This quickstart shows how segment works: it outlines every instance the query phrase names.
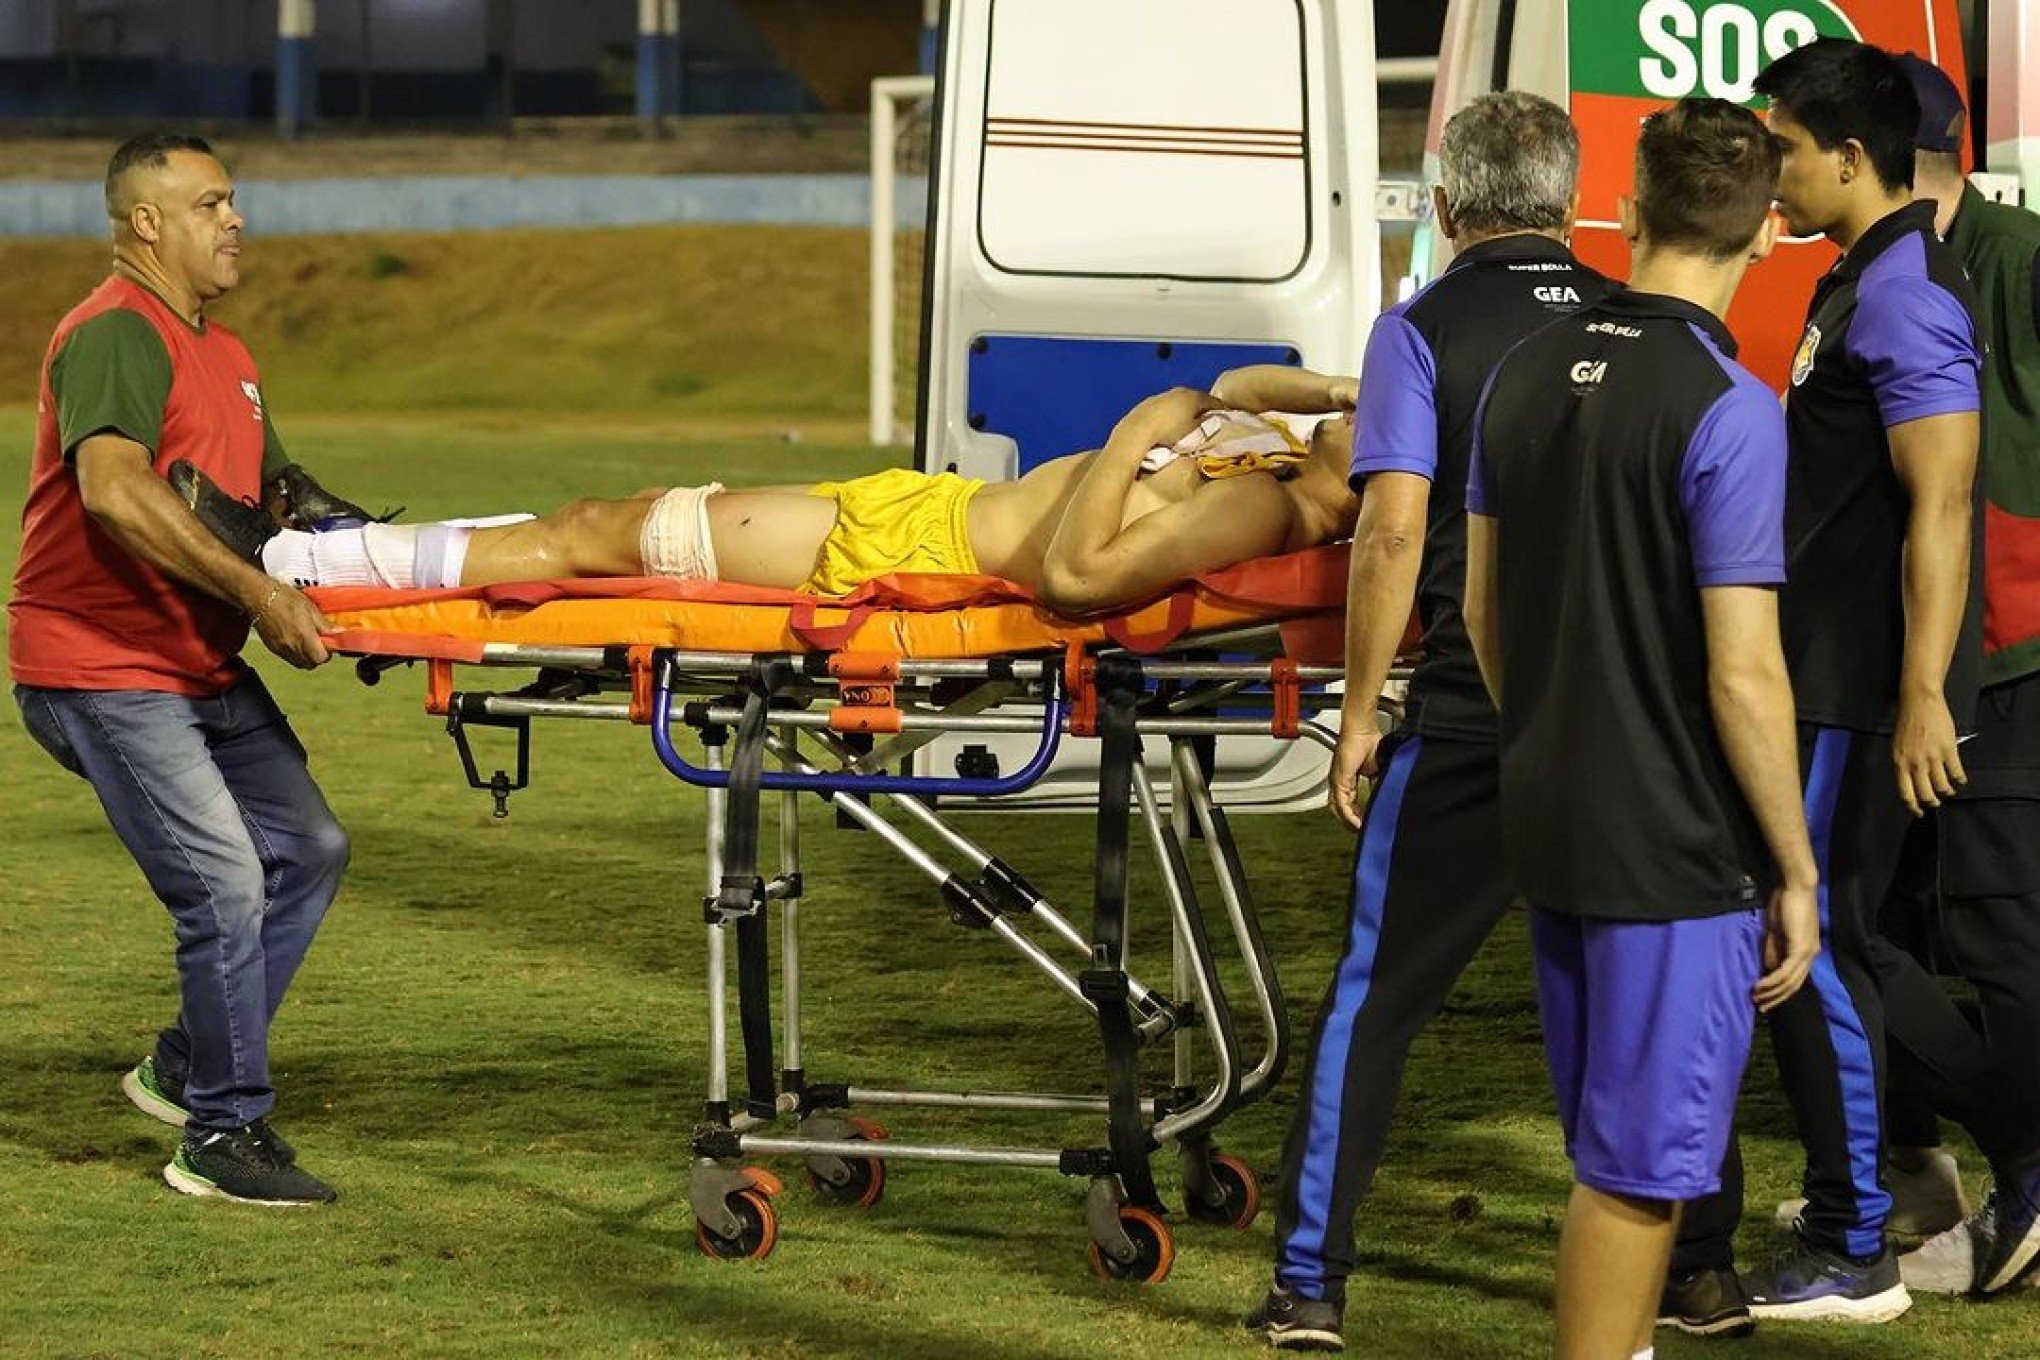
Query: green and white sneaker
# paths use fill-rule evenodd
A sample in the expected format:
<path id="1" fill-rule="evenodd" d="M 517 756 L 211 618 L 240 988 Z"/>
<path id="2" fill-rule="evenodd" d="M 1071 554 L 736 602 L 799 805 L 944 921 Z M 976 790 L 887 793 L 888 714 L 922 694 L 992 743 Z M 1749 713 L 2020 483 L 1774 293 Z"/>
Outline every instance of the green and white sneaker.
<path id="1" fill-rule="evenodd" d="M 152 1056 L 147 1056 L 123 1076 L 120 1085 L 124 1094 L 141 1111 L 162 1122 L 181 1128 L 187 1123 L 188 1113 L 182 1104 L 183 1088 L 181 1083 L 171 1083 L 159 1073 Z"/>
<path id="2" fill-rule="evenodd" d="M 243 1203 L 277 1207 L 298 1207 L 336 1201 L 338 1192 L 295 1164 L 294 1152 L 259 1119 L 239 1129 L 188 1133 L 171 1162 L 164 1167 L 163 1178 L 173 1188 L 188 1195 L 225 1198 Z"/>

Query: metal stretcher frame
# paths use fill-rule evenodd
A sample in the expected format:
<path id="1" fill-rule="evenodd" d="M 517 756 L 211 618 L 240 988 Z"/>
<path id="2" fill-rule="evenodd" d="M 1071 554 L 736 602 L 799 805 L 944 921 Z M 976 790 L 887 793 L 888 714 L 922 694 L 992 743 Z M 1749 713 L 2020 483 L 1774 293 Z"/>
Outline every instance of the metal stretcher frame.
<path id="1" fill-rule="evenodd" d="M 338 650 L 364 653 L 357 670 L 371 684 L 390 666 L 427 659 L 427 711 L 446 717 L 471 784 L 494 794 L 499 816 L 527 780 L 533 719 L 612 719 L 646 724 L 662 765 L 707 795 L 708 1091 L 688 1191 L 701 1250 L 715 1257 L 763 1257 L 777 1243 L 779 1179 L 744 1158 L 799 1155 L 823 1199 L 869 1207 L 883 1195 L 887 1162 L 909 1160 L 1046 1169 L 1090 1180 L 1086 1215 L 1093 1269 L 1102 1276 L 1156 1282 L 1168 1275 L 1175 1249 L 1151 1163 L 1158 1149 L 1176 1146 L 1189 1218 L 1244 1228 L 1259 1210 L 1253 1170 L 1215 1147 L 1214 1130 L 1233 1111 L 1264 1096 L 1282 1074 L 1290 1050 L 1286 1010 L 1230 826 L 1210 787 L 1210 741 L 1234 733 L 1335 742 L 1316 714 L 1340 701 L 1320 689 L 1340 672 L 1280 657 L 1283 631 L 1275 621 L 1173 640 L 1153 656 L 1094 639 L 1031 655 L 927 660 L 871 652 L 749 653 L 659 647 L 464 643 L 450 648 L 342 633 Z M 810 1079 L 801 1037 L 800 905 L 804 895 L 797 809 L 802 794 L 816 794 L 936 882 L 954 924 L 997 937 L 1098 1023 L 1105 1062 L 1102 1094 L 891 1090 Z M 1092 914 L 1088 931 L 1059 911 L 1013 866 L 964 835 L 935 809 L 936 796 L 996 797 L 1026 788 L 1070 737 L 1101 742 Z M 1101 1145 L 1040 1148 L 907 1142 L 854 1111 L 890 1105 L 1104 1116 Z M 1129 970 L 1129 867 L 1137 821 L 1159 867 L 1170 941 L 1165 985 Z M 1010 773 L 964 765 L 954 776 L 886 772 L 937 735 L 1026 731 L 1038 741 L 1034 757 Z M 1202 839 L 1251 998 L 1252 1026 L 1241 1025 L 1219 976 L 1217 948 L 1186 846 Z M 483 777 L 466 735 L 476 725 L 516 731 L 516 772 Z M 534 683 L 511 692 L 455 690 L 455 664 L 540 669 Z M 736 953 L 742 1097 L 730 1096 L 727 984 L 730 954 Z M 781 1035 L 774 1034 L 766 916 L 775 903 L 780 916 Z M 760 868 L 762 804 L 779 795 L 777 873 Z M 1168 1041 L 1171 1053 L 1166 1091 L 1144 1089 L 1142 1054 Z M 1169 742 L 1167 807 L 1142 755 L 1144 738 Z M 691 728 L 706 754 L 697 764 L 675 747 L 673 727 Z M 1210 1073 L 1196 1072 L 1200 1035 Z"/>

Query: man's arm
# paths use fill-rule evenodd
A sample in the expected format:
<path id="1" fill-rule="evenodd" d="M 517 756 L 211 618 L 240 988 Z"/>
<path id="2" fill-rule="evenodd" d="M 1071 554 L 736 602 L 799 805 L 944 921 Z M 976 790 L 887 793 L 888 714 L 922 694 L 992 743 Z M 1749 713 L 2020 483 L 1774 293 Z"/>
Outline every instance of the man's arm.
<path id="1" fill-rule="evenodd" d="M 1968 600 L 1973 500 L 1980 421 L 1973 411 L 1922 418 L 1888 429 L 1894 467 L 1911 500 L 1903 556 L 1904 648 L 1893 753 L 1900 795 L 1914 815 L 1950 796 L 1966 781 L 1944 686 Z"/>
<path id="2" fill-rule="evenodd" d="M 1863 366 L 1889 440 L 1895 471 L 1911 499 L 1903 559 L 1902 599 L 1906 630 L 1893 754 L 1900 795 L 1914 815 L 1952 794 L 1964 778 L 1943 690 L 1967 601 L 1973 482 L 1978 454 L 1981 347 L 1970 312 L 1954 295 L 1926 278 L 1908 277 L 1859 293 L 1858 310 L 1848 329 L 1848 348 Z"/>
<path id="3" fill-rule="evenodd" d="M 1801 987 L 1819 950 L 1818 875 L 1801 801 L 1794 706 L 1780 638 L 1775 590 L 1762 586 L 1715 586 L 1700 589 L 1707 649 L 1709 699 L 1716 730 L 1734 777 L 1759 826 L 1779 874 L 1779 887 L 1770 906 L 1771 928 L 1766 932 L 1765 973 L 1753 994 L 1760 1010 L 1770 1011 Z"/>
<path id="4" fill-rule="evenodd" d="M 265 646 L 295 666 L 308 669 L 328 659 L 319 634 L 331 624 L 299 591 L 270 578 L 232 553 L 196 518 L 164 480 L 154 474 L 148 448 L 120 435 L 96 434 L 80 442 L 74 457 L 81 498 L 88 512 L 128 552 L 172 577 L 249 613 Z"/>
<path id="5" fill-rule="evenodd" d="M 1491 699 L 1499 709 L 1502 701 L 1503 683 L 1499 637 L 1497 522 L 1493 517 L 1468 509 L 1468 561 L 1464 608 L 1465 622 L 1481 676 Z"/>
<path id="6" fill-rule="evenodd" d="M 1378 775 L 1376 757 L 1381 735 L 1375 709 L 1413 606 L 1429 512 L 1429 496 L 1439 457 L 1435 361 L 1427 344 L 1405 317 L 1392 313 L 1378 318 L 1370 332 L 1355 407 L 1349 480 L 1362 497 L 1350 561 L 1346 621 L 1346 674 L 1340 733 L 1330 768 L 1328 799 L 1335 816 L 1353 830 L 1363 825 L 1359 781 Z"/>
<path id="7" fill-rule="evenodd" d="M 1352 409 L 1358 397 L 1358 382 L 1350 377 L 1320 374 L 1300 368 L 1281 365 L 1254 365 L 1226 371 L 1213 384 L 1211 393 L 1223 406 L 1255 412 L 1277 411 L 1304 414 Z"/>
<path id="8" fill-rule="evenodd" d="M 1329 796 L 1334 815 L 1356 832 L 1362 825 L 1363 805 L 1359 795 L 1359 780 L 1377 775 L 1373 756 L 1381 738 L 1376 715 L 1378 700 L 1408 623 L 1422 561 L 1431 483 L 1427 478 L 1406 472 L 1382 472 L 1366 478 L 1350 556 L 1345 627 L 1345 685 L 1339 742 L 1332 769 Z"/>
<path id="9" fill-rule="evenodd" d="M 1204 484 L 1186 498 L 1122 527 L 1126 501 L 1147 450 L 1181 437 L 1212 404 L 1209 394 L 1180 389 L 1145 400 L 1118 423 L 1103 449 L 1094 456 L 1072 494 L 1044 557 L 1041 595 L 1052 608 L 1075 613 L 1091 612 L 1148 598 L 1197 573 L 1278 551 L 1286 545 L 1294 514 L 1289 496 L 1269 477 L 1251 476 Z"/>

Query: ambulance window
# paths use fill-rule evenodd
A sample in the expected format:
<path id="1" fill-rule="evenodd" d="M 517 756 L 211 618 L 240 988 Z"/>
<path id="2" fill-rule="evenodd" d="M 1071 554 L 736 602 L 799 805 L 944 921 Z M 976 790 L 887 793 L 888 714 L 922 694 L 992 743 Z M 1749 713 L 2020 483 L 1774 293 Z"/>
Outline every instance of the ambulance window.
<path id="1" fill-rule="evenodd" d="M 1310 241 L 1307 65 L 1301 0 L 994 0 L 991 10 L 978 231 L 984 257 L 1002 272 L 1269 282 L 1293 276 L 1304 264 Z"/>

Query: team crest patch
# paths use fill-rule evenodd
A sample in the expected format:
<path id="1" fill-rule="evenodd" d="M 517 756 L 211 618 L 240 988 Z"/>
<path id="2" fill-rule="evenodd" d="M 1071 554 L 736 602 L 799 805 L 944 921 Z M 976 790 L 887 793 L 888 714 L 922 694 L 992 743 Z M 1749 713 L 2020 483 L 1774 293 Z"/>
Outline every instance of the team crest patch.
<path id="1" fill-rule="evenodd" d="M 1808 325 L 1793 359 L 1790 380 L 1792 386 L 1796 387 L 1802 384 L 1812 371 L 1822 334 L 1818 326 Z"/>

